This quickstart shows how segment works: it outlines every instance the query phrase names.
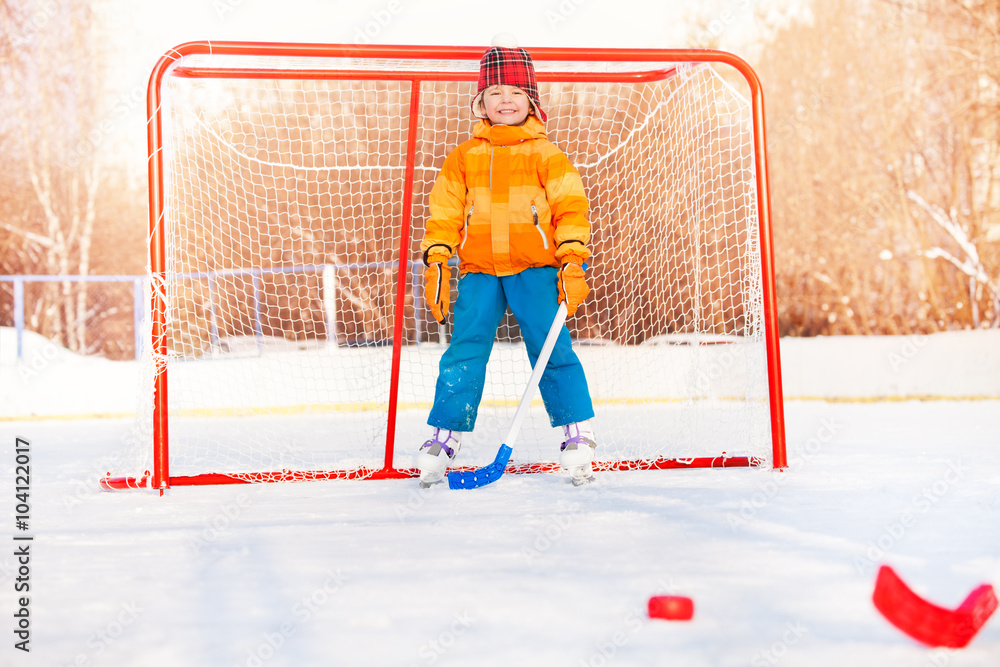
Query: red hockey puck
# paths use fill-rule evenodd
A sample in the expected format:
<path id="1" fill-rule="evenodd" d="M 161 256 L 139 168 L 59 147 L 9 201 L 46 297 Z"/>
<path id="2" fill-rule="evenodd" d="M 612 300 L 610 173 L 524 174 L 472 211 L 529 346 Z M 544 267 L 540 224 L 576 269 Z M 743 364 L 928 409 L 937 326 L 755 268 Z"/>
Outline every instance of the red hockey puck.
<path id="1" fill-rule="evenodd" d="M 694 607 L 692 599 L 684 596 L 654 596 L 649 599 L 648 604 L 648 614 L 650 618 L 656 618 L 668 620 L 689 620 L 693 618 Z"/>

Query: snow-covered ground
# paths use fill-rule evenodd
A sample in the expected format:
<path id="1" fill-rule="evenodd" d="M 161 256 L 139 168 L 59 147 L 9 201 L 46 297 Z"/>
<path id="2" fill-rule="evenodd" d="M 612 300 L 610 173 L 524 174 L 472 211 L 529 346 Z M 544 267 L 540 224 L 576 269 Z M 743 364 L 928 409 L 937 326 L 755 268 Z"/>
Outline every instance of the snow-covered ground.
<path id="1" fill-rule="evenodd" d="M 993 618 L 965 650 L 922 647 L 886 622 L 870 603 L 876 569 L 890 563 L 916 591 L 942 606 L 955 607 L 979 584 L 1000 582 L 1000 332 L 966 332 L 914 338 L 836 338 L 782 341 L 790 467 L 783 472 L 755 469 L 603 473 L 592 486 L 575 488 L 558 475 L 506 475 L 497 483 L 474 491 L 418 490 L 413 480 L 349 481 L 173 488 L 162 497 L 148 492 L 99 492 L 96 485 L 108 461 L 121 454 L 131 417 L 79 418 L 83 415 L 125 415 L 134 408 L 135 365 L 80 359 L 51 346 L 33 346 L 20 366 L 12 356 L 10 330 L 0 332 L 0 489 L 5 489 L 8 547 L 0 552 L 0 616 L 9 620 L 0 665 L 593 665 L 983 666 L 1000 664 L 1000 618 Z M 14 649 L 19 576 L 15 538 L 30 534 L 30 655 Z M 30 531 L 16 530 L 15 447 L 18 436 L 31 442 Z M 649 596 L 669 592 L 693 597 L 696 617 L 687 623 L 649 620 L 644 611 Z"/>
<path id="2" fill-rule="evenodd" d="M 1000 399 L 1000 329 L 943 333 L 926 336 L 902 336 L 787 338 L 781 340 L 782 376 L 786 400 L 819 399 L 993 398 Z M 113 362 L 95 357 L 80 357 L 31 332 L 24 332 L 22 358 L 18 362 L 16 335 L 13 328 L 0 327 L 0 418 L 91 416 L 126 416 L 136 413 L 137 362 Z M 595 349 L 583 347 L 581 354 L 591 353 Z M 433 377 L 424 389 L 433 390 Z"/>

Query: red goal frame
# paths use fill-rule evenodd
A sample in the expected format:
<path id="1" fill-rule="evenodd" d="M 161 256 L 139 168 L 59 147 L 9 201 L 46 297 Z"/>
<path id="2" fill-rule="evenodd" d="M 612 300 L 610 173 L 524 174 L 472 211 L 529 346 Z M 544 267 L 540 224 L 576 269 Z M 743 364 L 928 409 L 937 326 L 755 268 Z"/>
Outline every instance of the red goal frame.
<path id="1" fill-rule="evenodd" d="M 160 285 L 166 282 L 164 216 L 164 183 L 161 88 L 165 76 L 251 78 L 404 80 L 410 82 L 409 116 L 393 333 L 393 341 L 384 466 L 378 471 L 277 471 L 260 475 L 262 481 L 276 481 L 365 477 L 375 479 L 414 477 L 415 470 L 393 467 L 400 361 L 404 320 L 404 302 L 409 274 L 411 218 L 420 83 L 434 80 L 476 81 L 476 72 L 395 71 L 292 69 L 244 69 L 173 67 L 181 58 L 193 55 L 283 56 L 305 58 L 404 58 L 410 60 L 456 59 L 479 62 L 485 47 L 405 46 L 197 41 L 181 44 L 163 55 L 152 70 L 147 91 L 147 118 L 149 205 L 149 259 L 152 282 Z M 566 61 L 671 62 L 712 62 L 730 66 L 741 74 L 749 88 L 753 128 L 765 340 L 773 468 L 787 467 L 784 425 L 765 134 L 763 93 L 759 79 L 747 62 L 730 53 L 706 49 L 592 49 L 531 47 L 530 51 L 537 59 Z M 247 483 L 240 477 L 215 473 L 187 476 L 170 476 L 167 368 L 158 364 L 154 379 L 153 431 L 153 470 L 140 478 L 107 476 L 100 484 L 107 489 L 146 487 L 162 490 L 177 485 Z M 606 469 L 728 467 L 750 466 L 760 462 L 743 457 L 709 457 L 690 459 L 662 459 L 640 462 L 626 461 L 597 465 Z M 539 81 L 583 82 L 660 80 L 674 75 L 675 69 L 651 72 L 617 73 L 562 73 L 538 72 Z M 154 354 L 167 355 L 166 302 L 160 290 L 151 290 L 151 343 Z M 507 467 L 510 472 L 542 472 L 558 469 L 557 464 L 539 463 Z"/>

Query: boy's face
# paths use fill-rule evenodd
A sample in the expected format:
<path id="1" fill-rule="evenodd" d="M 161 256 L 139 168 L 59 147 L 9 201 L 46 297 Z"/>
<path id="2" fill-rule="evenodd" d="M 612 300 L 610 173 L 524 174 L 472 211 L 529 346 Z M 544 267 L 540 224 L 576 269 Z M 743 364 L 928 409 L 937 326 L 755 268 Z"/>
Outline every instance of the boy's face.
<path id="1" fill-rule="evenodd" d="M 486 89 L 483 96 L 483 105 L 487 116 L 493 124 L 514 125 L 520 125 L 525 121 L 531 108 L 530 100 L 524 91 L 514 86 L 498 84 Z"/>

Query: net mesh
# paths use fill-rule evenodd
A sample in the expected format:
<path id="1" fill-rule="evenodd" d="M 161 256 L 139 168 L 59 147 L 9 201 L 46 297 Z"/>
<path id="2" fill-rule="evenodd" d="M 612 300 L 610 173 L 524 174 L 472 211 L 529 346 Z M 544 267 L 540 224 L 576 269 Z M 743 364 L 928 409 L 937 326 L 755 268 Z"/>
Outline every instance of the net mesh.
<path id="1" fill-rule="evenodd" d="M 426 425 L 439 363 L 451 331 L 435 322 L 424 307 L 418 246 L 428 214 L 428 195 L 447 153 L 471 135 L 476 61 L 193 57 L 182 59 L 162 87 L 165 277 L 150 276 L 150 289 L 160 290 L 166 302 L 166 357 L 147 351 L 140 413 L 128 475 L 151 469 L 153 370 L 167 369 L 171 476 L 223 473 L 260 481 L 283 471 L 292 479 L 319 473 L 359 477 L 382 467 L 389 446 L 393 466 L 405 469 L 430 430 Z M 581 172 L 591 207 L 592 240 L 591 295 L 568 324 L 594 399 L 600 463 L 642 467 L 658 460 L 741 455 L 765 463 L 771 450 L 754 162 L 752 117 L 747 100 L 711 64 L 547 62 L 536 60 L 549 137 Z M 494 459 L 531 371 L 515 320 L 508 314 L 497 334 L 476 429 L 462 440 L 461 464 L 480 466 Z M 419 93 L 410 230 L 404 281 L 398 409 L 390 420 L 389 402 L 411 95 Z M 537 398 L 518 438 L 514 464 L 556 461 L 561 438 Z M 352 78 L 248 78 L 191 75 L 219 67 L 372 73 Z M 381 72 L 453 72 L 456 80 L 412 81 Z M 572 72 L 600 73 L 604 81 L 573 82 Z M 390 421 L 395 420 L 395 439 L 387 442 Z"/>

